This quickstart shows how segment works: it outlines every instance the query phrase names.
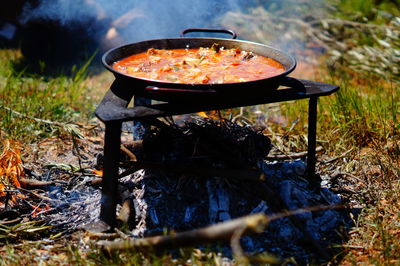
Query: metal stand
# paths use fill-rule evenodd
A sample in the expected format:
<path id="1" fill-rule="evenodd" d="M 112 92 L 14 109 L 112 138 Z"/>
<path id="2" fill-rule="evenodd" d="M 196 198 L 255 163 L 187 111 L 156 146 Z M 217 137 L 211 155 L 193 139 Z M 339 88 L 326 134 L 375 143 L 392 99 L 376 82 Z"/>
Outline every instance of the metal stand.
<path id="1" fill-rule="evenodd" d="M 146 106 L 137 106 L 129 109 L 127 105 L 134 95 L 129 94 L 130 89 L 125 87 L 117 79 L 113 84 L 96 110 L 96 115 L 105 125 L 104 163 L 101 206 L 100 219 L 106 223 L 113 229 L 116 225 L 117 188 L 118 178 L 118 169 L 121 139 L 121 126 L 122 122 L 136 120 L 204 111 L 239 107 L 302 99 L 309 99 L 308 132 L 307 173 L 311 184 L 315 186 L 319 185 L 315 172 L 316 162 L 316 134 L 317 112 L 317 103 L 318 97 L 330 95 L 340 88 L 337 86 L 311 81 L 303 80 L 292 78 L 287 78 L 282 86 L 286 87 L 274 91 L 266 90 L 265 93 L 260 93 L 239 99 L 224 101 L 213 101 L 212 96 L 206 101 L 196 101 L 184 103 L 165 103 Z"/>
<path id="2" fill-rule="evenodd" d="M 316 161 L 316 135 L 317 113 L 317 101 L 318 97 L 314 96 L 313 96 L 309 98 L 308 123 L 308 139 L 307 162 L 307 174 L 309 179 L 312 184 L 314 184 L 317 182 L 315 173 Z"/>

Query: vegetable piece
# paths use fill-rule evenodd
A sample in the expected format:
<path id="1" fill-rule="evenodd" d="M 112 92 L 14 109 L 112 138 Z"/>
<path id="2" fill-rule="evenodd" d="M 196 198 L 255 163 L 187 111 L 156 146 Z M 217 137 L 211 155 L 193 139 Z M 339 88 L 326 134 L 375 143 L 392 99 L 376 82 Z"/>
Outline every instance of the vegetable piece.
<path id="1" fill-rule="evenodd" d="M 254 57 L 255 56 L 252 52 L 248 52 L 246 51 L 242 53 L 244 53 L 244 55 L 242 57 L 242 61 L 245 61 L 250 59 Z"/>
<path id="2" fill-rule="evenodd" d="M 221 48 L 220 44 L 216 43 L 213 43 L 212 47 L 211 45 L 211 49 L 215 51 L 216 53 L 220 53 L 219 52 Z"/>

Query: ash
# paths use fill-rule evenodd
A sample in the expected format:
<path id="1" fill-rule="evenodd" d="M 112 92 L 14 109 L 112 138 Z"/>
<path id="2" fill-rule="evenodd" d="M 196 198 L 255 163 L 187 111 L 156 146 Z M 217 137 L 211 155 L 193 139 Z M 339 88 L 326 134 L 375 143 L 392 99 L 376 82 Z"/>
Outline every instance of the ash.
<path id="1" fill-rule="evenodd" d="M 61 231 L 65 233 L 71 233 L 97 221 L 100 213 L 100 207 L 101 191 L 97 188 L 88 185 L 88 183 L 92 178 L 89 176 L 83 176 L 78 180 L 76 180 L 74 186 L 63 185 L 51 186 L 49 188 L 48 196 L 52 198 L 52 211 L 44 214 L 43 218 L 57 231 Z"/>
<path id="2" fill-rule="evenodd" d="M 288 210 L 295 210 L 312 206 L 339 204 L 342 200 L 328 188 L 312 188 L 305 176 L 306 164 L 303 160 L 273 162 L 263 159 L 271 147 L 268 139 L 258 132 L 248 127 L 244 128 L 231 124 L 204 121 L 196 124 L 187 124 L 182 128 L 170 128 L 158 127 L 145 137 L 143 144 L 142 158 L 165 163 L 189 164 L 199 168 L 199 174 L 181 172 L 149 170 L 140 170 L 122 180 L 126 187 L 131 187 L 129 199 L 134 207 L 133 214 L 134 218 L 130 224 L 132 237 L 140 237 L 162 234 L 167 230 L 183 231 L 190 230 L 250 214 L 258 213 L 273 214 Z M 241 244 L 244 251 L 253 254 L 267 251 L 283 258 L 294 257 L 298 262 L 309 263 L 322 258 L 326 260 L 330 253 L 329 247 L 342 241 L 339 232 L 349 225 L 347 215 L 344 211 L 334 210 L 325 210 L 314 212 L 305 212 L 296 216 L 272 221 L 264 232 L 258 235 L 242 237 Z M 265 174 L 265 179 L 260 181 L 224 177 L 202 174 L 201 168 L 207 167 L 207 163 L 216 167 L 226 167 L 236 169 L 256 169 Z M 230 256 L 230 250 L 228 246 L 221 248 L 225 255 Z"/>

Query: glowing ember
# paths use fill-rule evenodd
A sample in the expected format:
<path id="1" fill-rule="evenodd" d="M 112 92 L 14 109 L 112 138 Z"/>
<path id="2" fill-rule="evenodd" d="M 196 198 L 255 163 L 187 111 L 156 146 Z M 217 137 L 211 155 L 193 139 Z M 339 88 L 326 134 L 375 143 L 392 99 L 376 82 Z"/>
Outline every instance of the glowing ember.
<path id="1" fill-rule="evenodd" d="M 101 177 L 103 176 L 103 171 L 101 170 L 94 170 L 96 169 L 92 170 L 93 174 L 94 174 Z"/>

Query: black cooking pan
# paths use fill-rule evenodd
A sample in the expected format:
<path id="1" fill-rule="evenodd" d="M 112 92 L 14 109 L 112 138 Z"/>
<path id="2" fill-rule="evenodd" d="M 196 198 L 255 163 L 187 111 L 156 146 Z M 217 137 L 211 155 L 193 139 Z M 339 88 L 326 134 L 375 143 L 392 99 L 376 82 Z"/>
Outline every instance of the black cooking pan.
<path id="1" fill-rule="evenodd" d="M 233 38 L 236 38 L 236 34 L 230 30 L 220 29 L 187 29 L 182 32 L 181 38 L 160 39 L 144 41 L 125 45 L 110 50 L 103 55 L 102 61 L 105 67 L 114 74 L 119 87 L 122 87 L 127 90 L 131 90 L 132 94 L 148 98 L 169 102 L 197 100 L 202 98 L 209 99 L 215 99 L 229 97 L 251 97 L 251 95 L 260 95 L 260 93 L 267 93 L 271 90 L 275 90 L 281 84 L 288 74 L 294 70 L 296 66 L 296 62 L 294 58 L 286 53 L 270 46 L 252 42 L 233 39 L 215 38 L 204 38 L 200 37 L 192 38 L 182 37 L 189 32 L 219 32 L 231 34 Z M 282 64 L 286 70 L 282 73 L 272 77 L 253 81 L 229 83 L 205 84 L 174 83 L 134 77 L 118 72 L 112 68 L 113 63 L 134 54 L 145 52 L 150 48 L 163 49 L 177 49 L 188 48 L 211 47 L 215 42 L 227 49 L 236 48 L 274 59 Z"/>

